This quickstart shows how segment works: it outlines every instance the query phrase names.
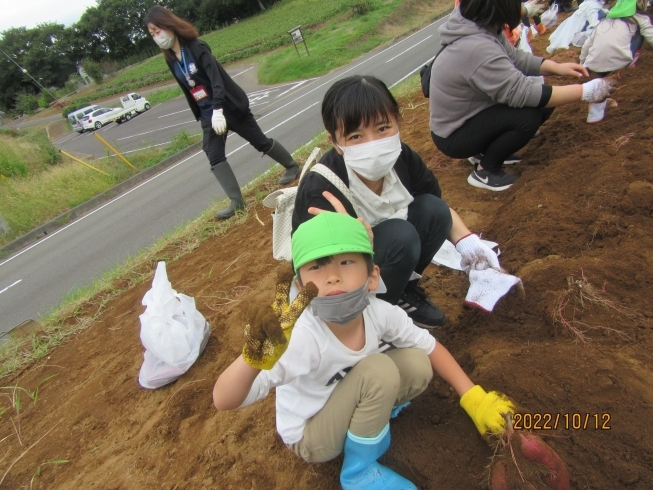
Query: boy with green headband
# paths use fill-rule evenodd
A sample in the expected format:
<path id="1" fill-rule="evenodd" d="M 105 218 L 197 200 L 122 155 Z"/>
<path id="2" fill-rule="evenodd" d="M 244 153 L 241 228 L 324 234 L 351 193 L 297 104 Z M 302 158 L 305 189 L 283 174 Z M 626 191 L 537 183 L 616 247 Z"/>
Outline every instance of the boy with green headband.
<path id="1" fill-rule="evenodd" d="M 213 393 L 214 404 L 219 411 L 248 405 L 266 396 L 271 388 L 276 387 L 277 430 L 288 447 L 308 462 L 325 462 L 345 452 L 340 481 L 344 489 L 416 489 L 411 482 L 376 462 L 390 445 L 389 420 L 427 387 L 434 371 L 450 384 L 461 397 L 461 403 L 481 434 L 502 432 L 505 422 L 504 415 L 515 411 L 512 403 L 499 393 L 485 391 L 471 381 L 448 351 L 425 330 L 417 327 L 402 309 L 376 298 L 373 293 L 379 288 L 380 269 L 372 262 L 373 250 L 364 224 L 346 214 L 323 212 L 299 226 L 292 238 L 292 252 L 296 276 L 290 296 L 301 290 L 292 304 L 288 304 L 288 279 L 281 281 L 272 309 L 260 314 L 250 315 L 243 352 L 218 378 Z"/>

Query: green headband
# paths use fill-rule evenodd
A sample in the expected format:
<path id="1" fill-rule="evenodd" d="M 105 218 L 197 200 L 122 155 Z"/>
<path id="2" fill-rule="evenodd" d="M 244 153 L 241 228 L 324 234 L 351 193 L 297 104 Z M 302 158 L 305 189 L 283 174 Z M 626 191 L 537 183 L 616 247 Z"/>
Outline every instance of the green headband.
<path id="1" fill-rule="evenodd" d="M 294 269 L 296 271 L 303 265 L 313 260 L 341 253 L 364 253 L 373 255 L 373 250 L 366 229 L 360 221 L 346 214 L 331 212 L 323 212 L 300 225 L 292 236 L 292 253 Z"/>
<path id="2" fill-rule="evenodd" d="M 629 17 L 635 14 L 636 10 L 636 0 L 620 0 L 612 7 L 606 17 L 612 19 Z"/>

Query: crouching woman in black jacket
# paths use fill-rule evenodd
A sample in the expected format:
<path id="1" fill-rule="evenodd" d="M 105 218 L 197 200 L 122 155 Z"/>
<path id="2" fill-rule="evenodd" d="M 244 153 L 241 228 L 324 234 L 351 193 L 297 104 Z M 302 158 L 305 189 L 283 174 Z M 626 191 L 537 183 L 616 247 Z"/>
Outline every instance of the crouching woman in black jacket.
<path id="1" fill-rule="evenodd" d="M 154 5 L 144 18 L 145 26 L 163 53 L 169 68 L 181 88 L 196 119 L 201 122 L 203 133 L 203 148 L 209 160 L 212 172 L 230 200 L 229 206 L 215 214 L 218 219 L 230 218 L 237 210 L 245 207 L 238 182 L 226 159 L 225 146 L 227 131 L 231 130 L 245 139 L 257 150 L 269 156 L 287 169 L 278 184 L 287 184 L 296 178 L 299 167 L 285 148 L 277 141 L 266 136 L 256 122 L 249 108 L 249 101 L 244 91 L 231 78 L 212 54 L 208 44 L 198 39 L 197 31 L 192 24 L 178 17 L 164 7 Z"/>

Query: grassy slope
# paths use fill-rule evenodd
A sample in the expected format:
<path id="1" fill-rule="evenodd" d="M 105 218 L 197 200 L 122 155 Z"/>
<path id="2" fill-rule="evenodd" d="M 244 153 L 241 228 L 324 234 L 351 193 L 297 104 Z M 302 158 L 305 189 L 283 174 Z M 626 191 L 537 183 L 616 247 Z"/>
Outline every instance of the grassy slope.
<path id="1" fill-rule="evenodd" d="M 128 160 L 137 168 L 133 170 L 116 157 L 86 162 L 110 175 L 103 175 L 65 157 L 63 163 L 37 171 L 30 172 L 26 177 L 9 179 L 0 177 L 0 213 L 9 225 L 9 232 L 0 236 L 0 245 L 7 243 L 51 219 L 109 189 L 118 183 L 176 153 L 199 140 L 200 136 L 191 136 L 182 130 L 166 148 L 152 148 L 128 155 Z M 23 148 L 28 156 L 35 154 L 39 157 L 40 152 L 29 136 L 13 140 L 4 136 L 0 142 L 17 152 Z M 38 163 L 32 162 L 29 168 L 36 169 Z M 0 143 L 0 158 L 5 150 Z M 27 143 L 23 142 L 23 138 L 27 138 Z"/>
<path id="2" fill-rule="evenodd" d="M 298 58 L 296 49 L 291 46 L 260 57 L 259 80 L 265 84 L 271 84 L 298 79 L 319 76 L 346 64 L 379 46 L 420 27 L 450 10 L 451 2 L 447 0 L 386 0 L 376 2 L 374 8 L 364 15 L 353 15 L 351 10 L 342 11 L 327 23 L 307 32 L 305 36 L 310 54 L 308 57 L 303 45 L 298 45 L 300 55 Z"/>

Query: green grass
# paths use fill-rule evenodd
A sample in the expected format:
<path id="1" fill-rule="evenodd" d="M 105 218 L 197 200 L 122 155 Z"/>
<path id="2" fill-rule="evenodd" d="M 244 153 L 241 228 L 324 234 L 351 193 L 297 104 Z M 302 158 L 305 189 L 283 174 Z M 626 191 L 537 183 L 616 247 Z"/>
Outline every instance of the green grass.
<path id="1" fill-rule="evenodd" d="M 18 178 L 0 179 L 0 216 L 3 216 L 9 227 L 8 233 L 0 236 L 0 245 L 7 243 L 53 218 L 109 189 L 140 171 L 151 166 L 189 146 L 200 139 L 200 135 L 192 136 L 182 130 L 166 148 L 153 148 L 127 155 L 127 159 L 135 166 L 135 170 L 129 167 L 117 157 L 85 161 L 91 165 L 110 175 L 104 175 L 70 160 L 66 157 L 62 163 L 40 171 L 34 171 Z"/>
<path id="2" fill-rule="evenodd" d="M 0 130 L 0 183 L 8 179 L 23 177 L 29 174 L 43 170 L 61 161 L 61 157 L 57 150 L 47 137 L 44 131 L 39 129 L 21 130 Z"/>
<path id="3" fill-rule="evenodd" d="M 182 89 L 177 86 L 175 87 L 168 88 L 148 93 L 146 97 L 152 106 L 159 103 L 165 102 L 180 96 L 183 95 Z"/>
<path id="4" fill-rule="evenodd" d="M 349 11 L 342 12 L 328 23 L 305 36 L 310 55 L 307 55 L 303 45 L 298 45 L 300 57 L 294 47 L 284 48 L 262 57 L 259 67 L 259 81 L 264 84 L 274 84 L 299 79 L 320 76 L 349 63 L 358 57 L 391 40 L 414 30 L 450 10 L 451 2 L 418 0 L 374 0 L 372 4 L 374 8 L 364 15 L 356 16 Z"/>

